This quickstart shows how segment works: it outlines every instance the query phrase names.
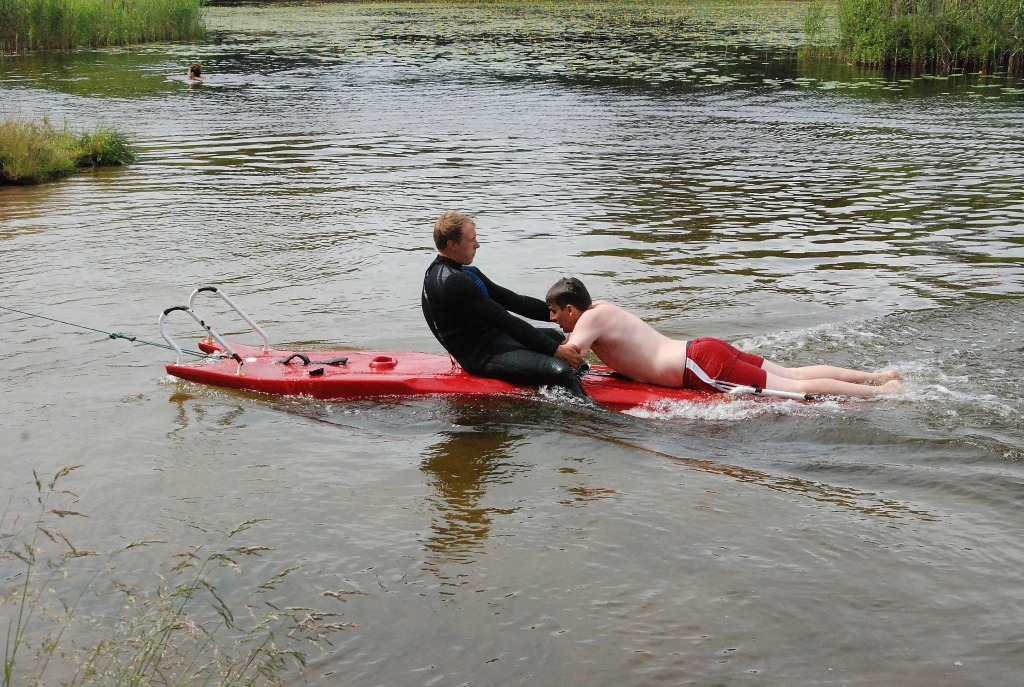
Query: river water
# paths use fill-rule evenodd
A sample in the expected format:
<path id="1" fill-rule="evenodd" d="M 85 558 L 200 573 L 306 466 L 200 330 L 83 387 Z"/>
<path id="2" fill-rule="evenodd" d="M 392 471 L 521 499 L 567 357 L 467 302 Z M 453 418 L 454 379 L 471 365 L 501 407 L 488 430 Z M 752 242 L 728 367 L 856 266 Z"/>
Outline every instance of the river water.
<path id="1" fill-rule="evenodd" d="M 268 518 L 253 537 L 274 549 L 255 561 L 258 575 L 301 563 L 277 601 L 315 604 L 322 589 L 347 589 L 343 620 L 353 623 L 304 672 L 311 684 L 1014 685 L 1023 659 L 1024 405 L 1021 286 L 1024 275 L 1024 104 L 1019 80 L 981 74 L 945 78 L 869 72 L 799 56 L 803 4 L 629 5 L 353 5 L 211 8 L 207 43 L 0 60 L 1 109 L 87 128 L 104 121 L 131 132 L 143 152 L 138 164 L 36 187 L 0 189 L 0 304 L 153 341 L 158 313 L 206 283 L 224 287 L 284 346 L 439 351 L 418 310 L 421 275 L 432 258 L 430 227 L 441 211 L 457 207 L 476 217 L 482 244 L 476 264 L 497 282 L 539 297 L 560 275 L 580 275 L 595 296 L 622 304 L 673 337 L 720 336 L 784 364 L 832 363 L 871 369 L 898 368 L 906 379 L 904 394 L 872 402 L 671 404 L 615 415 L 557 397 L 323 402 L 234 393 L 176 381 L 164 373 L 168 352 L 9 312 L 0 313 L 0 494 L 16 513 L 31 511 L 31 473 L 85 463 L 66 483 L 89 520 L 67 525 L 81 545 L 106 550 L 143 537 L 167 540 L 124 563 L 144 578 L 174 551 L 253 518 Z M 215 326 L 244 342 L 254 338 L 213 299 L 199 303 Z M 183 72 L 198 57 L 209 78 L 190 88 Z M 172 329 L 185 341 L 197 335 L 180 320 Z"/>

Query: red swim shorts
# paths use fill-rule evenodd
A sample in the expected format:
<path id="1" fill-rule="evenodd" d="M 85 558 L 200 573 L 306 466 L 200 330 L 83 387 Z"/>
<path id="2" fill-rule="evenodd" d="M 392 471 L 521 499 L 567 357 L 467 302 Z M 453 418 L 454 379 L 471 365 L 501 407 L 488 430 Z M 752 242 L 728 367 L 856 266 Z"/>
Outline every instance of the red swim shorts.
<path id="1" fill-rule="evenodd" d="M 706 337 L 694 339 L 690 342 L 687 349 L 687 366 L 683 378 L 683 387 L 708 392 L 718 392 L 723 390 L 714 387 L 704 379 L 761 388 L 765 388 L 767 373 L 760 366 L 765 361 L 762 357 L 741 351 L 727 342 L 715 338 Z"/>

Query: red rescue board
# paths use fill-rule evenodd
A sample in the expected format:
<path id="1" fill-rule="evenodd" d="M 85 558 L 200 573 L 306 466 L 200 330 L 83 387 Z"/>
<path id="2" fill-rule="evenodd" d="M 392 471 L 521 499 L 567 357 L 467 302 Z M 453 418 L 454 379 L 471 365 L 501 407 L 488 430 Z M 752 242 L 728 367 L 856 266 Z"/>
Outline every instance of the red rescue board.
<path id="1" fill-rule="evenodd" d="M 513 394 L 525 395 L 533 393 L 533 389 L 469 374 L 453 363 L 449 356 L 405 351 L 298 351 L 273 349 L 266 351 L 259 347 L 231 343 L 232 347 L 244 361 L 243 374 L 237 374 L 238 363 L 230 357 L 180 365 L 172 363 L 165 366 L 168 374 L 188 381 L 222 387 L 285 396 L 305 396 L 323 400 L 442 394 L 477 395 Z M 667 400 L 710 402 L 724 400 L 724 395 L 640 383 L 618 376 L 611 376 L 609 368 L 595 364 L 583 380 L 583 388 L 592 399 L 613 410 L 625 410 L 650 403 Z M 296 353 L 301 353 L 311 360 L 307 367 L 297 357 L 286 365 L 278 362 Z M 202 341 L 199 348 L 208 353 L 220 351 L 219 346 Z M 330 365 L 316 363 L 346 357 L 347 363 Z"/>

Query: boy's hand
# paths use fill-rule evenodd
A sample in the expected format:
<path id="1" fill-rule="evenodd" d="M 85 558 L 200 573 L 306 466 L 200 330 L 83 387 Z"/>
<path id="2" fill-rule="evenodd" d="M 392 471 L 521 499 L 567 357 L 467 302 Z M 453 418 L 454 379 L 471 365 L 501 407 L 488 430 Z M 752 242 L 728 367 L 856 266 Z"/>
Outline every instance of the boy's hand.
<path id="1" fill-rule="evenodd" d="M 580 349 L 574 344 L 563 343 L 559 346 L 554 355 L 557 359 L 561 360 L 567 364 L 573 369 L 577 368 L 583 359 Z"/>

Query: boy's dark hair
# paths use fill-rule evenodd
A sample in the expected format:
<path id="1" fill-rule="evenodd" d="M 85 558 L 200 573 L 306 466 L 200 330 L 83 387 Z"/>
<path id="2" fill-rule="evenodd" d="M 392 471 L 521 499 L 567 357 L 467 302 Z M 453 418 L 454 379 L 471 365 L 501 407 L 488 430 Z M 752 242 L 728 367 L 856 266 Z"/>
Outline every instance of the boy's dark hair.
<path id="1" fill-rule="evenodd" d="M 563 309 L 568 305 L 572 305 L 583 312 L 592 306 L 591 297 L 585 286 L 578 278 L 571 278 L 562 278 L 549 289 L 546 296 L 546 301 L 549 305 L 554 304 Z"/>
<path id="2" fill-rule="evenodd" d="M 196 76 L 200 76 L 202 73 L 202 68 L 201 63 L 197 61 L 198 62 L 193 63 L 189 69 L 190 74 Z"/>

